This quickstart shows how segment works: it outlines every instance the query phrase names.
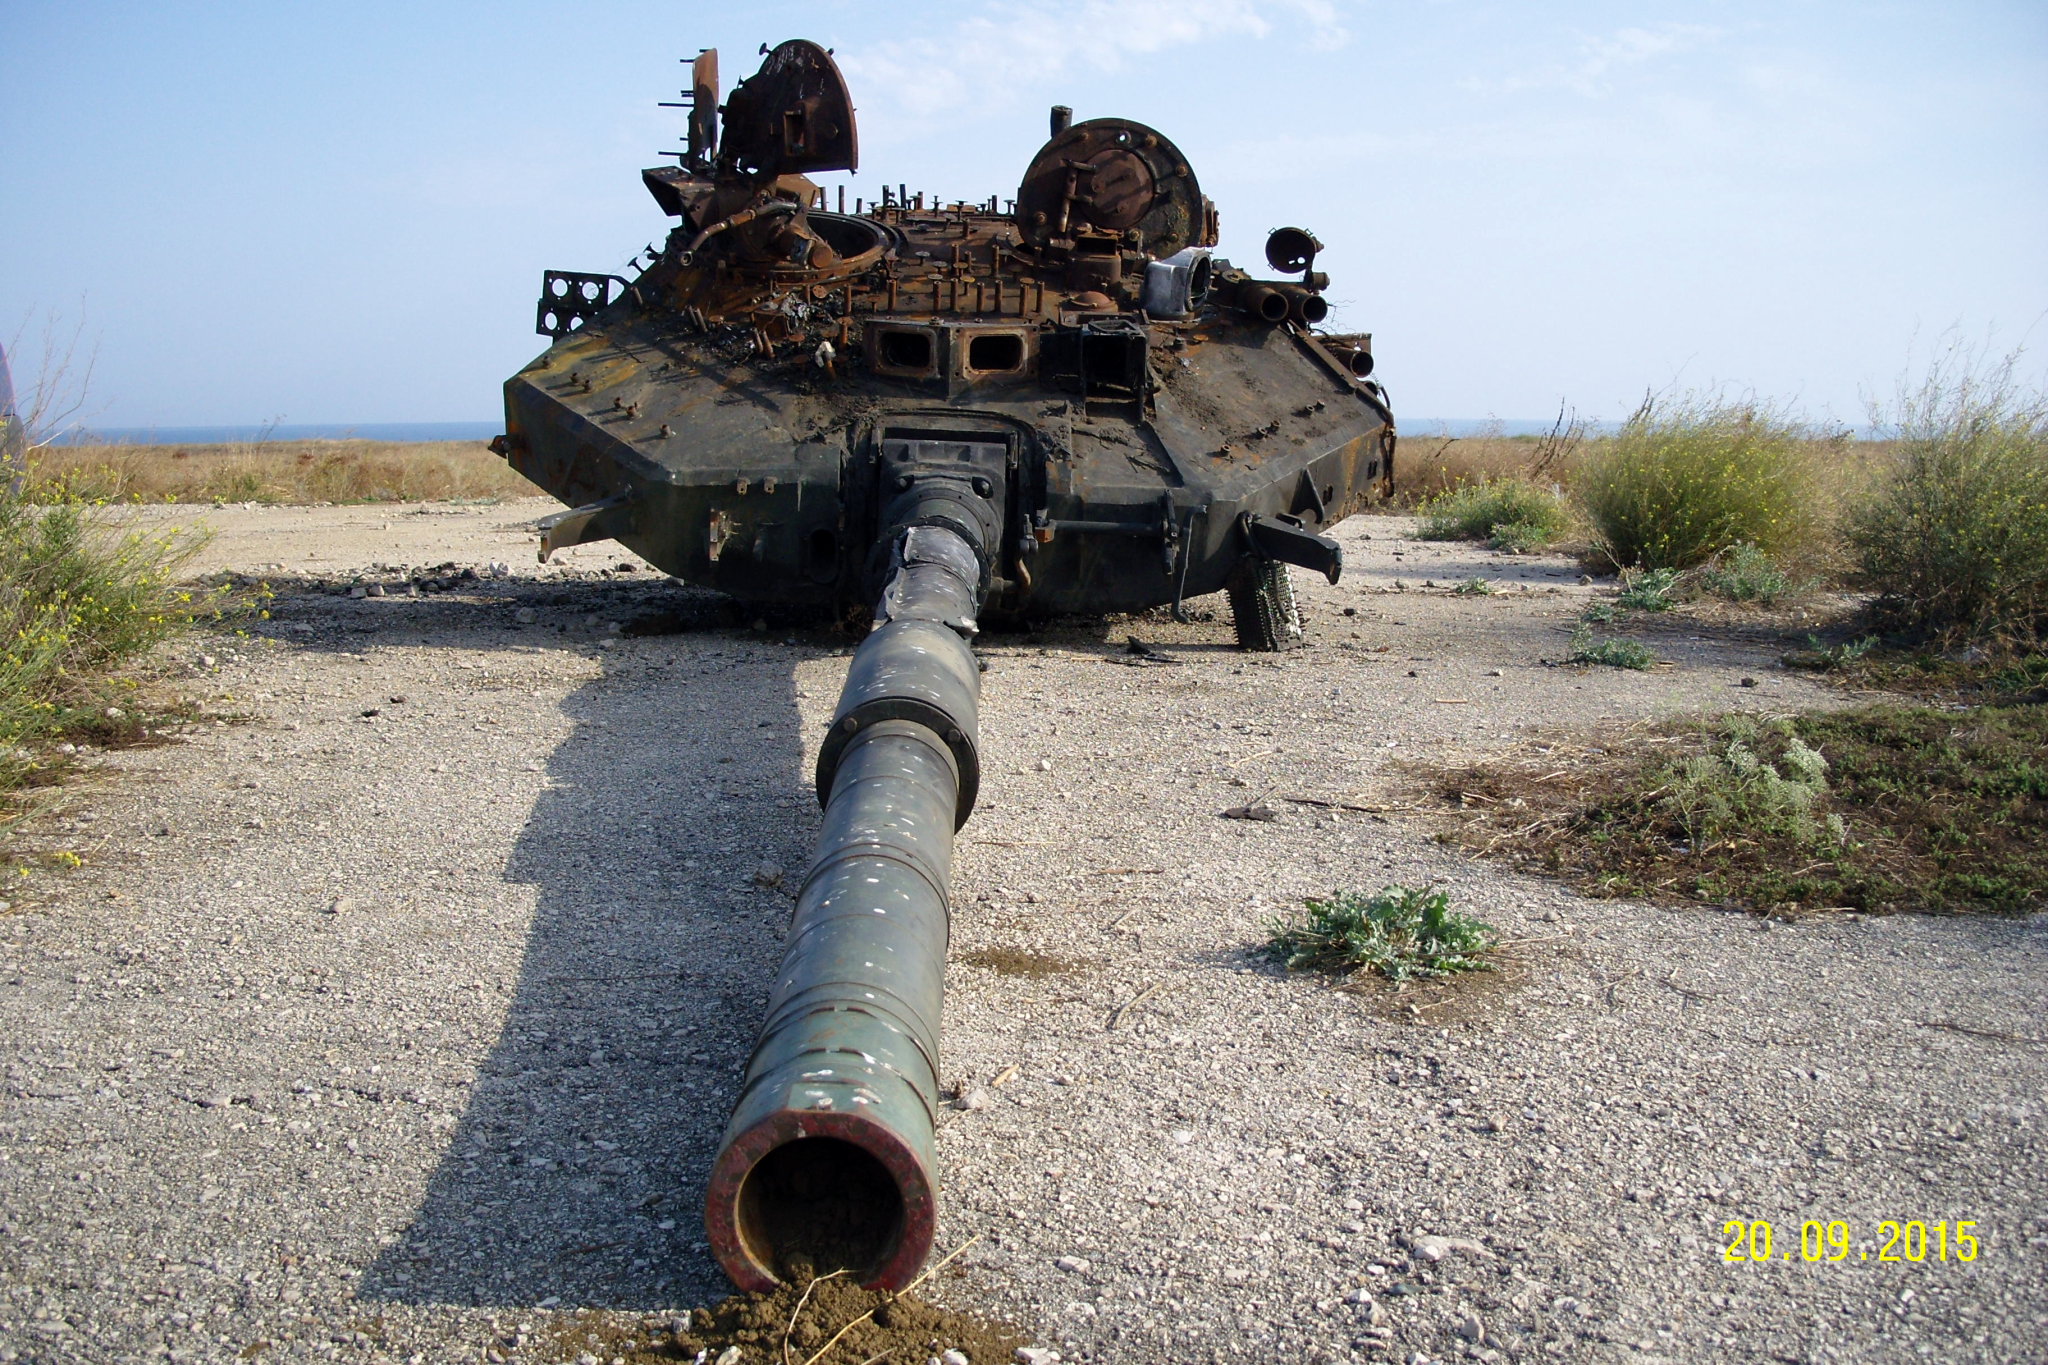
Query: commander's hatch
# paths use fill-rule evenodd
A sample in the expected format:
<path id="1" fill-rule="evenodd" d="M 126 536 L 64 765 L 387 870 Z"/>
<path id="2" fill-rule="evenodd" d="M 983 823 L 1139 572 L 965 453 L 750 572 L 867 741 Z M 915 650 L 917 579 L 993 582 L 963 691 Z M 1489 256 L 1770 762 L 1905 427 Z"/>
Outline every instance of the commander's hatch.
<path id="1" fill-rule="evenodd" d="M 768 52 L 759 70 L 736 86 L 720 111 L 725 125 L 716 158 L 719 171 L 739 170 L 768 176 L 857 169 L 858 155 L 854 109 L 843 77 L 827 50 L 808 40 L 790 40 Z"/>

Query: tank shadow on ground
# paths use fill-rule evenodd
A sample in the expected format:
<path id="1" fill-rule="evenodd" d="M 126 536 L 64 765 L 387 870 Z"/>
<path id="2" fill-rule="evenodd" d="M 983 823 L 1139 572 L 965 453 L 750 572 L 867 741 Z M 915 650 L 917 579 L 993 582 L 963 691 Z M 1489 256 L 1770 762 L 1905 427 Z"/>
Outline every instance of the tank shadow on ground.
<path id="1" fill-rule="evenodd" d="M 785 636 L 832 648 L 845 640 L 817 610 L 749 607 L 715 593 L 645 580 L 489 583 L 473 595 L 372 601 L 336 596 L 313 582 L 285 581 L 261 630 L 300 650 L 354 652 L 371 632 L 380 647 L 589 648 L 592 619 L 623 624 L 653 614 L 662 636 L 607 658 L 606 674 L 561 701 L 578 730 L 547 759 L 547 783 L 505 865 L 505 879 L 539 888 L 522 967 L 502 1026 L 410 1223 L 362 1275 L 361 1301 L 519 1309 L 567 1305 L 654 1312 L 711 1303 L 732 1289 L 706 1248 L 700 1216 L 705 1182 L 771 985 L 796 884 L 816 838 L 819 816 L 798 730 L 792 655 L 778 644 Z M 1074 618 L 989 634 L 991 648 L 1049 642 L 1115 652 L 1141 618 Z M 658 685 L 635 684 L 630 666 L 645 648 L 673 653 Z M 753 875 L 765 860 L 788 871 L 783 887 L 758 887 Z M 534 621 L 507 619 L 530 605 Z"/>
<path id="2" fill-rule="evenodd" d="M 539 888 L 522 969 L 502 1027 L 411 1224 L 366 1272 L 359 1293 L 367 1301 L 525 1307 L 571 1304 L 639 1310 L 710 1302 L 730 1289 L 703 1247 L 701 1192 L 778 959 L 791 901 L 782 890 L 753 884 L 762 861 L 790 868 L 792 885 L 816 835 L 817 811 L 802 772 L 790 656 L 747 640 L 702 635 L 678 640 L 670 687 L 621 687 L 611 671 L 562 702 L 578 729 L 548 760 L 548 784 L 508 860 L 504 877 Z"/>

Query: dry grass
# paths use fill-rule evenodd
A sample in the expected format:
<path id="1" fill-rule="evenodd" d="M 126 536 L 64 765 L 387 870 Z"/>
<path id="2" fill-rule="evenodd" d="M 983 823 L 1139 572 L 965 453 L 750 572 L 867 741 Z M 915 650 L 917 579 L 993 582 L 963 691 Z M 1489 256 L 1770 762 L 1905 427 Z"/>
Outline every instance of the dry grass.
<path id="1" fill-rule="evenodd" d="M 1425 434 L 1402 436 L 1396 460 L 1395 505 L 1409 509 L 1462 486 L 1513 477 L 1535 480 L 1533 465 L 1543 454 L 1540 437 L 1477 436 L 1460 438 Z M 1565 470 L 1550 473 L 1547 483 L 1561 482 Z"/>
<path id="2" fill-rule="evenodd" d="M 31 489 L 56 487 L 82 498 L 159 503 L 255 502 L 293 504 L 447 500 L 489 501 L 530 496 L 539 491 L 479 442 L 392 443 L 363 440 L 317 440 L 185 446 L 116 445 L 42 448 L 31 465 Z"/>

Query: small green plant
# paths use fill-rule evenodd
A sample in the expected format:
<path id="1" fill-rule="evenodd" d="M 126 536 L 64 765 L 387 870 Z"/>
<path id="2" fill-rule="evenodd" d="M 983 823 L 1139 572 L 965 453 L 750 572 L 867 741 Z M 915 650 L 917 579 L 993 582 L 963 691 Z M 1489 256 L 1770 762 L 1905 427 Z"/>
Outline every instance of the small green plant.
<path id="1" fill-rule="evenodd" d="M 1670 568 L 1643 570 L 1625 570 L 1621 577 L 1621 589 L 1616 600 L 1623 607 L 1639 610 L 1659 612 L 1671 609 L 1675 604 L 1673 593 L 1678 577 L 1678 571 Z"/>
<path id="2" fill-rule="evenodd" d="M 1519 521 L 1494 526 L 1487 542 L 1489 548 L 1509 554 L 1526 554 L 1544 547 L 1558 538 L 1557 532 L 1540 525 Z"/>
<path id="3" fill-rule="evenodd" d="M 1827 790 L 1827 759 L 1797 736 L 1788 720 L 1775 722 L 1771 729 L 1785 744 L 1776 764 L 1759 757 L 1754 747 L 1758 730 L 1740 717 L 1728 720 L 1729 737 L 1714 749 L 1689 757 L 1666 771 L 1667 801 L 1695 854 L 1710 844 L 1731 835 L 1786 837 L 1801 845 L 1811 845 L 1826 835 L 1839 844 L 1847 838 L 1839 818 L 1825 826 L 1813 817 L 1812 806 Z"/>
<path id="4" fill-rule="evenodd" d="M 1730 601 L 1755 603 L 1761 606 L 1772 606 L 1795 591 L 1793 583 L 1772 558 L 1753 544 L 1743 542 L 1727 548 L 1701 569 L 1698 580 L 1703 591 Z"/>
<path id="5" fill-rule="evenodd" d="M 1878 638 L 1873 636 L 1829 646 L 1815 635 L 1808 634 L 1806 649 L 1790 651 L 1781 660 L 1787 667 L 1812 671 L 1831 671 L 1843 668 L 1860 660 L 1878 644 Z"/>
<path id="6" fill-rule="evenodd" d="M 1588 605 L 1581 613 L 1579 617 L 1580 622 L 1588 624 L 1610 624 L 1616 619 L 1616 613 L 1611 603 L 1597 601 Z"/>
<path id="7" fill-rule="evenodd" d="M 1878 609 L 1900 628 L 1926 635 L 2004 636 L 2025 644 L 2048 637 L 2048 389 L 2025 387 L 2014 378 L 2017 353 L 1987 367 L 1960 347 L 1938 362 L 1916 390 L 1902 389 L 1883 424 L 1895 439 L 1892 468 L 1874 496 L 1850 513 L 1844 535 L 1865 578 L 1880 593 Z"/>
<path id="8" fill-rule="evenodd" d="M 1455 586 L 1453 590 L 1454 594 L 1471 596 L 1478 595 L 1494 595 L 1498 591 L 1491 582 L 1482 577 L 1475 576 L 1467 579 Z"/>
<path id="9" fill-rule="evenodd" d="M 1639 671 L 1652 667 L 1657 661 L 1656 656 L 1646 647 L 1636 641 L 1612 637 L 1598 641 L 1584 624 L 1574 629 L 1566 662 L 1607 666 Z"/>
<path id="10" fill-rule="evenodd" d="M 202 489 L 202 496 L 209 497 L 217 503 L 246 502 L 263 499 L 265 492 L 264 482 L 260 474 L 251 469 L 222 470 Z"/>
<path id="11" fill-rule="evenodd" d="M 1396 884 L 1371 897 L 1359 892 L 1337 892 L 1327 899 L 1305 901 L 1301 916 L 1270 921 L 1266 955 L 1290 969 L 1312 968 L 1343 972 L 1369 970 L 1398 983 L 1411 977 L 1438 978 L 1461 972 L 1492 969 L 1480 956 L 1494 948 L 1493 927 L 1452 910 L 1443 891 Z"/>
<path id="12" fill-rule="evenodd" d="M 1570 527 L 1569 509 L 1558 495 L 1523 478 L 1510 476 L 1465 483 L 1426 501 L 1421 508 L 1421 524 L 1416 534 L 1424 540 L 1487 540 L 1497 548 L 1522 552 L 1552 543 L 1562 537 Z"/>
<path id="13" fill-rule="evenodd" d="M 1664 402 L 1648 397 L 1618 432 L 1593 449 L 1574 485 L 1605 552 L 1621 567 L 1686 569 L 1702 563 L 1731 545 L 1748 542 L 1768 552 L 1799 542 L 1815 525 L 1814 487 L 1807 445 L 1812 434 L 1785 413 L 1756 402 L 1694 392 Z"/>

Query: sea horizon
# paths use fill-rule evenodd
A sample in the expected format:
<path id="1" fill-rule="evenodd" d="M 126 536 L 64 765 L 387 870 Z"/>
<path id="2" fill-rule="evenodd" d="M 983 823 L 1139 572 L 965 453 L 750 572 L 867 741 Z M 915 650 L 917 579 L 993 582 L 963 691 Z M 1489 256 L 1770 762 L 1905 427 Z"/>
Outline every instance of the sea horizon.
<path id="1" fill-rule="evenodd" d="M 401 443 L 449 441 L 487 441 L 504 430 L 502 420 L 473 421 L 155 426 L 80 428 L 66 433 L 51 444 L 62 446 L 122 445 L 154 446 L 231 444 L 292 441 L 367 441 Z M 1484 435 L 1523 436 L 1548 434 L 1557 419 L 1438 418 L 1405 418 L 1398 421 L 1398 430 L 1411 437 L 1436 435 L 1463 438 Z M 1604 430 L 1610 424 L 1587 421 L 1588 431 Z"/>

